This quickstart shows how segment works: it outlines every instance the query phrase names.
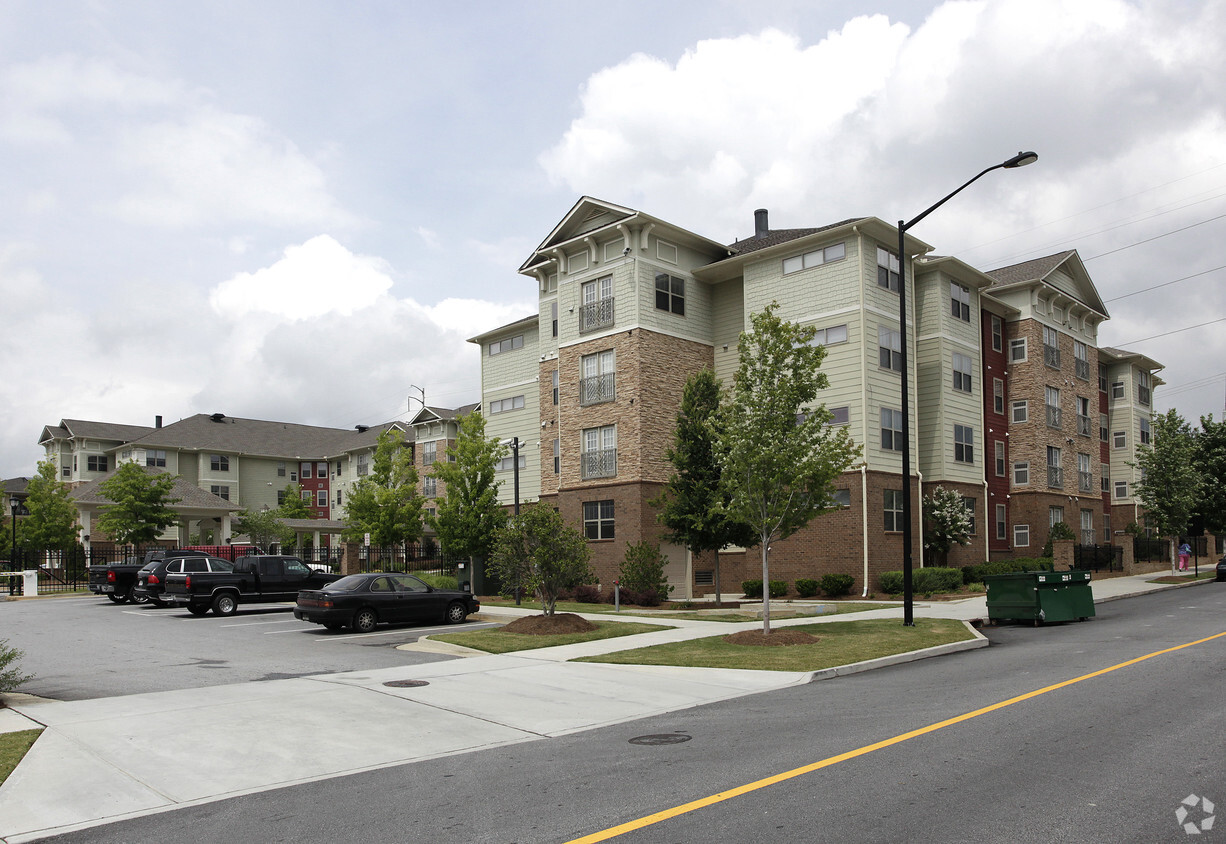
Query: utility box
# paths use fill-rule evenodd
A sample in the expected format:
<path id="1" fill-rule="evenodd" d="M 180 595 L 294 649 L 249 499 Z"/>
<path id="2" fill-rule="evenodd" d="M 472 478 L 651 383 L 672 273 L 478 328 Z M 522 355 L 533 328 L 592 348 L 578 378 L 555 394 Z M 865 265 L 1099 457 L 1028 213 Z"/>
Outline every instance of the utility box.
<path id="1" fill-rule="evenodd" d="M 1096 615 L 1090 583 L 1091 571 L 1074 569 L 1069 571 L 1053 572 L 1041 571 L 1019 572 L 985 576 L 988 614 L 991 621 L 1008 620 L 1033 621 L 1036 625 L 1041 622 L 1058 622 L 1087 619 Z"/>

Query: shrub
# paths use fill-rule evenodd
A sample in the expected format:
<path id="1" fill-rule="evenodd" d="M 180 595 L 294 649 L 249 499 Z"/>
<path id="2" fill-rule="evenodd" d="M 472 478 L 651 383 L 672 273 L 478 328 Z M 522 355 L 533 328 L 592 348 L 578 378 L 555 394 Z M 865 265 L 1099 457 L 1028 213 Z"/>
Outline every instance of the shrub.
<path id="1" fill-rule="evenodd" d="M 823 576 L 820 581 L 820 585 L 823 593 L 829 597 L 839 597 L 848 594 L 854 584 L 854 577 L 845 573 L 831 573 Z"/>
<path id="2" fill-rule="evenodd" d="M 573 600 L 583 603 L 599 603 L 601 600 L 601 593 L 598 586 L 585 584 L 577 586 L 573 589 Z"/>
<path id="3" fill-rule="evenodd" d="M 623 589 L 638 592 L 654 591 L 660 595 L 667 595 L 671 590 L 664 571 L 667 559 L 659 552 L 658 546 L 652 546 L 643 540 L 627 547 L 624 559 L 619 568 L 619 582 Z"/>
<path id="4" fill-rule="evenodd" d="M 762 598 L 762 580 L 758 579 L 756 580 L 747 580 L 742 582 L 742 591 L 745 598 Z"/>
<path id="5" fill-rule="evenodd" d="M 963 573 L 961 569 L 934 567 L 912 569 L 912 593 L 954 592 L 963 585 Z M 904 589 L 903 572 L 899 571 L 883 572 L 878 580 L 882 591 L 891 595 L 902 593 Z"/>
<path id="6" fill-rule="evenodd" d="M 883 572 L 879 577 L 879 584 L 881 591 L 887 594 L 893 595 L 902 593 L 904 589 L 903 576 L 903 571 L 891 571 Z"/>
<path id="7" fill-rule="evenodd" d="M 1066 522 L 1060 521 L 1052 524 L 1047 541 L 1042 551 L 1042 557 L 1053 557 L 1053 540 L 1071 540 L 1077 538 L 1071 527 Z"/>
<path id="8" fill-rule="evenodd" d="M 411 574 L 420 579 L 435 589 L 450 590 L 454 590 L 458 589 L 458 579 L 453 576 L 442 575 L 418 571 Z"/>
<path id="9" fill-rule="evenodd" d="M 1053 571 L 1053 560 L 1043 558 L 1017 558 L 1012 560 L 990 561 L 974 566 L 962 567 L 963 582 L 967 584 L 983 582 L 983 578 L 988 575 L 1032 571 Z"/>
<path id="10" fill-rule="evenodd" d="M 605 592 L 602 599 L 604 603 L 614 604 L 616 599 L 623 605 L 633 605 L 646 607 L 657 606 L 661 603 L 662 599 L 659 593 L 655 589 L 639 590 L 628 589 L 624 587 L 617 587 L 616 594 L 613 588 Z"/>
<path id="11" fill-rule="evenodd" d="M 770 596 L 773 598 L 777 598 L 784 597 L 788 592 L 787 582 L 783 580 L 770 580 Z"/>
<path id="12" fill-rule="evenodd" d="M 9 647 L 6 640 L 0 640 L 0 693 L 14 691 L 26 682 L 33 679 L 33 675 L 25 675 L 20 672 L 16 663 L 24 656 L 23 652 L 15 648 Z"/>
<path id="13" fill-rule="evenodd" d="M 795 581 L 796 590 L 799 596 L 803 598 L 810 598 L 816 596 L 818 589 L 818 582 L 813 579 L 808 579 L 802 578 Z"/>

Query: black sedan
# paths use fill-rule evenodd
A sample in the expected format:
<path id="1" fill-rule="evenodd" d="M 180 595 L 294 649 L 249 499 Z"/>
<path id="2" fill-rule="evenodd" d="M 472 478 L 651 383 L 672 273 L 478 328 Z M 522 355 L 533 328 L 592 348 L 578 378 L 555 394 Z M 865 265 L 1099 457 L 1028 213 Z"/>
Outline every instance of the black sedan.
<path id="1" fill-rule="evenodd" d="M 1220 582 L 1222 581 L 1226 581 L 1226 556 L 1223 556 L 1218 562 L 1216 568 L 1216 575 L 1215 580 Z"/>
<path id="2" fill-rule="evenodd" d="M 409 574 L 376 572 L 346 576 L 318 590 L 304 590 L 299 592 L 294 612 L 295 618 L 323 625 L 328 629 L 335 630 L 350 624 L 356 632 L 371 632 L 378 623 L 416 622 L 433 622 L 462 623 L 469 614 L 479 611 L 481 605 L 469 592 L 437 589 Z"/>

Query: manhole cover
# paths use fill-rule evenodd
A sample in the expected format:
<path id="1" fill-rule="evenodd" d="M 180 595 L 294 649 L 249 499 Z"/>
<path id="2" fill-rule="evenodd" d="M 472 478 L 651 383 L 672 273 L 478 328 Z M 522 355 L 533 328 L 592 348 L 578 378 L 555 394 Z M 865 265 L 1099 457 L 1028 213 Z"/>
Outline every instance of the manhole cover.
<path id="1" fill-rule="evenodd" d="M 383 683 L 383 686 L 397 688 L 407 688 L 420 687 L 429 685 L 428 681 L 420 680 L 399 680 L 395 681 L 390 681 Z"/>
<path id="2" fill-rule="evenodd" d="M 690 740 L 692 737 L 688 735 L 673 733 L 675 734 L 655 734 L 636 737 L 629 740 L 631 744 L 652 746 L 676 744 L 683 743 Z"/>

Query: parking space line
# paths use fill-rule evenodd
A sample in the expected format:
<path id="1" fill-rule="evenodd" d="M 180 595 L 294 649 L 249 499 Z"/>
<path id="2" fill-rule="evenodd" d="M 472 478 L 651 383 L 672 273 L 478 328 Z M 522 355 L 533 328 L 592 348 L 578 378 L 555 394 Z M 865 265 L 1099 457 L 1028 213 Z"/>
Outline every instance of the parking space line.
<path id="1" fill-rule="evenodd" d="M 280 619 L 272 621 L 248 622 L 219 625 L 224 628 L 235 627 L 258 626 L 262 625 L 294 623 L 298 621 L 297 619 Z"/>

